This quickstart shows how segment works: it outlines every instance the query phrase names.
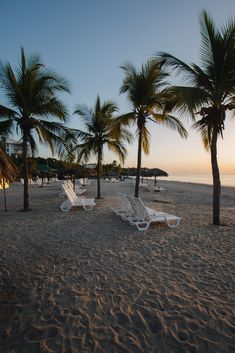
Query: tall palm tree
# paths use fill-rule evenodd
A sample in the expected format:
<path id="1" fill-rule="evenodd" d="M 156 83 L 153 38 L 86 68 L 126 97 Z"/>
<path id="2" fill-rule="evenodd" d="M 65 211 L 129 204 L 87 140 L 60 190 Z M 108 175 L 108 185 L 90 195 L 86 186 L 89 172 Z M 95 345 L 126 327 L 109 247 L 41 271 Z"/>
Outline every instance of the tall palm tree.
<path id="1" fill-rule="evenodd" d="M 127 151 L 124 145 L 124 141 L 130 142 L 131 136 L 129 132 L 118 124 L 114 114 L 118 110 L 116 105 L 111 101 L 105 101 L 102 105 L 98 95 L 93 110 L 85 106 L 78 105 L 73 113 L 82 117 L 85 124 L 86 131 L 79 130 L 77 134 L 81 142 L 73 149 L 77 151 L 78 161 L 84 160 L 86 163 L 93 153 L 97 158 L 97 199 L 101 198 L 101 192 L 100 181 L 102 169 L 102 163 L 104 150 L 104 146 L 106 146 L 112 151 L 117 154 L 121 161 L 124 162 L 125 156 Z"/>
<path id="2" fill-rule="evenodd" d="M 121 67 L 123 70 L 125 75 L 120 89 L 120 93 L 126 93 L 128 98 L 132 105 L 132 111 L 123 115 L 119 118 L 121 124 L 128 125 L 132 123 L 137 123 L 138 146 L 137 167 L 137 172 L 135 188 L 135 197 L 138 197 L 139 193 L 139 186 L 141 171 L 142 148 L 145 154 L 149 154 L 150 150 L 150 133 L 147 127 L 147 123 L 150 121 L 161 125 L 165 125 L 173 129 L 177 130 L 181 137 L 187 137 L 187 133 L 181 122 L 175 117 L 169 114 L 170 112 L 168 108 L 168 98 L 163 88 L 165 84 L 164 79 L 166 78 L 167 74 L 162 71 L 157 60 L 149 60 L 144 66 L 143 64 L 139 73 L 132 64 L 128 63 Z"/>
<path id="3" fill-rule="evenodd" d="M 201 66 L 194 64 L 188 65 L 179 59 L 167 53 L 159 53 L 163 66 L 172 69 L 183 78 L 185 82 L 185 86 L 173 86 L 170 91 L 175 102 L 175 106 L 184 112 L 189 112 L 195 120 L 194 127 L 200 131 L 203 143 L 206 149 L 210 150 L 213 181 L 213 225 L 220 225 L 220 196 L 221 190 L 220 175 L 217 157 L 217 141 L 219 136 L 223 137 L 224 124 L 227 111 L 235 111 L 235 19 L 227 21 L 221 28 L 216 28 L 215 23 L 207 13 L 203 11 L 200 16 L 201 38 Z M 197 120 L 196 114 L 201 115 L 201 119 Z"/>
<path id="4" fill-rule="evenodd" d="M 6 185 L 14 181 L 17 173 L 17 169 L 16 167 L 8 156 L 0 146 L 0 185 L 3 189 L 4 197 L 4 207 L 5 211 L 7 211 L 6 202 L 6 193 L 5 188 L 6 190 Z"/>
<path id="5" fill-rule="evenodd" d="M 64 124 L 68 121 L 67 109 L 57 95 L 60 92 L 70 92 L 66 82 L 52 71 L 45 68 L 38 56 L 31 56 L 26 60 L 24 49 L 22 47 L 21 52 L 21 61 L 18 67 L 14 70 L 9 63 L 0 63 L 0 85 L 9 104 L 8 106 L 0 105 L 0 134 L 6 135 L 15 131 L 21 135 L 23 150 L 24 195 L 23 210 L 29 210 L 28 179 L 28 163 L 27 159 L 29 152 L 30 148 L 33 155 L 37 150 L 37 143 L 35 139 L 35 134 L 39 142 L 49 146 L 52 152 L 60 152 L 66 145 L 63 138 L 69 131 Z M 52 115 L 57 121 L 49 120 Z"/>

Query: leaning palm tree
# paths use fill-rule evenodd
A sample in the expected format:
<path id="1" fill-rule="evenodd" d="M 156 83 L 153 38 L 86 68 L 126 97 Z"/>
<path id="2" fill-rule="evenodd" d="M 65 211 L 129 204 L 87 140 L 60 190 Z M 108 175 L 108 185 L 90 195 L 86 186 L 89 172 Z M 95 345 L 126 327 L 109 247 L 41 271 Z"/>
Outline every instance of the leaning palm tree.
<path id="1" fill-rule="evenodd" d="M 150 121 L 161 125 L 165 125 L 173 129 L 177 130 L 181 137 L 187 137 L 187 133 L 181 122 L 175 117 L 169 114 L 170 112 L 168 108 L 168 97 L 165 93 L 164 86 L 165 84 L 164 79 L 166 78 L 167 74 L 162 71 L 157 60 L 149 60 L 144 66 L 143 64 L 139 73 L 134 66 L 129 63 L 121 67 L 125 74 L 120 90 L 120 93 L 127 93 L 127 96 L 132 105 L 132 111 L 119 117 L 120 123 L 126 125 L 133 123 L 137 124 L 138 145 L 137 168 L 137 172 L 135 188 L 135 197 L 138 197 L 139 193 L 139 186 L 141 171 L 142 148 L 145 154 L 150 154 L 150 133 L 147 127 L 147 123 Z"/>
<path id="2" fill-rule="evenodd" d="M 29 210 L 28 179 L 28 157 L 30 149 L 33 155 L 37 150 L 37 143 L 35 138 L 35 134 L 39 142 L 49 146 L 52 152 L 61 152 L 66 145 L 63 138 L 69 131 L 64 124 L 68 119 L 67 111 L 62 101 L 58 98 L 57 93 L 62 92 L 69 92 L 68 86 L 66 82 L 52 71 L 46 69 L 38 56 L 32 56 L 26 59 L 23 47 L 21 50 L 21 61 L 18 67 L 14 70 L 9 63 L 0 63 L 0 85 L 9 104 L 8 106 L 0 105 L 0 133 L 6 135 L 15 131 L 20 134 L 22 139 L 23 157 L 24 191 L 24 199 L 23 208 L 25 211 Z M 49 120 L 52 115 L 57 121 Z"/>
<path id="3" fill-rule="evenodd" d="M 5 191 L 7 184 L 8 184 L 14 181 L 17 173 L 17 169 L 16 167 L 8 156 L 0 146 L 0 185 L 3 190 L 4 196 L 4 207 L 5 211 L 7 211 L 6 202 L 6 189 Z"/>
<path id="4" fill-rule="evenodd" d="M 78 130 L 77 134 L 80 141 L 74 148 L 77 153 L 78 161 L 82 161 L 87 162 L 92 155 L 97 156 L 97 199 L 101 198 L 101 192 L 100 181 L 102 169 L 102 163 L 104 150 L 104 146 L 106 146 L 112 151 L 117 154 L 121 161 L 124 162 L 125 156 L 127 151 L 124 145 L 124 141 L 130 142 L 131 136 L 129 132 L 118 124 L 114 115 L 117 111 L 117 107 L 112 101 L 107 101 L 102 104 L 98 95 L 93 109 L 80 105 L 76 107 L 74 113 L 82 117 L 85 124 L 85 130 L 87 131 Z"/>
<path id="5" fill-rule="evenodd" d="M 159 53 L 163 66 L 175 70 L 176 74 L 181 75 L 185 82 L 185 86 L 175 86 L 170 89 L 170 93 L 175 101 L 175 106 L 179 108 L 182 112 L 189 112 L 192 116 L 195 122 L 194 127 L 200 131 L 203 143 L 206 149 L 210 150 L 213 180 L 213 225 L 220 225 L 220 196 L 221 190 L 220 175 L 217 157 L 217 141 L 219 136 L 223 137 L 224 124 L 227 111 L 235 111 L 235 19 L 226 22 L 224 26 L 220 28 L 216 28 L 215 24 L 207 13 L 203 11 L 200 17 L 201 35 L 202 42 L 201 47 L 201 66 L 194 64 L 188 65 L 177 58 L 167 53 Z M 202 115 L 197 121 L 196 114 Z"/>

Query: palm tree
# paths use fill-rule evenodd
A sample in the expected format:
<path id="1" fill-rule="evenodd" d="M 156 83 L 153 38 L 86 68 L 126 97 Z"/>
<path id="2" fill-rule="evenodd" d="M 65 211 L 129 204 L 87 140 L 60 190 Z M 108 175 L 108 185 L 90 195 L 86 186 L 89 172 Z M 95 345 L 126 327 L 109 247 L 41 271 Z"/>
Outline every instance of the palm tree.
<path id="1" fill-rule="evenodd" d="M 116 105 L 111 101 L 107 101 L 101 104 L 99 96 L 97 97 L 94 108 L 89 110 L 89 107 L 78 105 L 73 113 L 82 117 L 85 123 L 86 131 L 78 130 L 78 138 L 80 139 L 80 143 L 73 149 L 77 151 L 78 161 L 84 160 L 86 162 L 88 161 L 92 154 L 97 156 L 97 199 L 101 198 L 101 194 L 100 181 L 102 169 L 102 163 L 104 150 L 104 146 L 106 146 L 112 151 L 117 154 L 121 161 L 124 162 L 126 151 L 124 144 L 125 141 L 130 142 L 131 136 L 129 132 L 118 124 L 114 114 L 118 110 Z"/>
<path id="2" fill-rule="evenodd" d="M 220 196 L 221 190 L 220 175 L 217 157 L 217 141 L 219 136 L 223 137 L 224 124 L 226 116 L 226 111 L 230 111 L 235 109 L 235 19 L 226 22 L 223 27 L 217 28 L 209 15 L 204 10 L 200 16 L 201 38 L 201 66 L 194 64 L 188 65 L 179 59 L 167 53 L 159 53 L 163 66 L 175 69 L 176 73 L 181 75 L 185 81 L 186 86 L 175 86 L 170 89 L 175 104 L 181 111 L 190 113 L 195 121 L 194 127 L 200 131 L 203 143 L 206 149 L 210 150 L 213 181 L 213 225 L 220 225 Z M 198 121 L 196 118 L 196 114 L 202 115 Z"/>
<path id="3" fill-rule="evenodd" d="M 17 170 L 15 166 L 11 160 L 1 147 L 0 148 L 0 186 L 2 186 L 4 195 L 4 207 L 5 211 L 7 211 L 6 202 L 6 193 L 5 188 L 6 190 L 6 185 L 14 181 L 15 178 L 17 173 Z"/>
<path id="4" fill-rule="evenodd" d="M 187 133 L 181 122 L 175 117 L 169 114 L 168 103 L 168 98 L 163 88 L 165 84 L 164 79 L 166 78 L 167 74 L 160 69 L 159 63 L 155 60 L 149 60 L 144 66 L 143 64 L 139 73 L 134 66 L 129 63 L 121 67 L 125 74 L 120 90 L 120 93 L 127 93 L 127 96 L 132 105 L 132 111 L 123 115 L 119 118 L 121 124 L 128 125 L 132 123 L 137 123 L 138 146 L 137 167 L 137 172 L 135 188 L 135 197 L 138 197 L 139 193 L 139 186 L 141 170 L 142 148 L 145 154 L 149 154 L 150 150 L 150 133 L 147 127 L 147 123 L 151 121 L 161 125 L 165 125 L 173 129 L 177 130 L 181 137 L 187 137 Z"/>
<path id="5" fill-rule="evenodd" d="M 35 139 L 35 132 L 39 142 L 49 146 L 52 152 L 61 152 L 66 145 L 63 137 L 70 132 L 64 124 L 68 119 L 67 111 L 61 100 L 57 97 L 57 93 L 62 92 L 69 92 L 68 86 L 66 82 L 52 71 L 45 68 L 38 56 L 32 56 L 26 59 L 23 47 L 21 50 L 21 61 L 18 67 L 14 70 L 9 63 L 0 63 L 0 85 L 9 104 L 8 107 L 0 105 L 0 134 L 6 135 L 15 131 L 20 134 L 22 138 L 23 156 L 24 192 L 24 197 L 23 210 L 29 210 L 28 179 L 28 162 L 29 148 L 33 155 L 37 150 L 37 143 Z M 51 116 L 55 117 L 57 121 L 50 121 Z"/>

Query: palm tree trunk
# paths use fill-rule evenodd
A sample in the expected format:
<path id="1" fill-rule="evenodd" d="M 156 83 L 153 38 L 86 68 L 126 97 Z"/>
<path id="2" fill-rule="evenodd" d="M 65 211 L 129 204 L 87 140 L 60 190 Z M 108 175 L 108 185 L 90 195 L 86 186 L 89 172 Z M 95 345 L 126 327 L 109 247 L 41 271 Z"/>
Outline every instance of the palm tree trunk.
<path id="1" fill-rule="evenodd" d="M 24 132 L 23 139 L 23 167 L 24 185 L 24 190 L 23 211 L 29 211 L 29 193 L 28 176 L 28 163 L 27 159 L 28 147 L 27 140 L 27 136 Z"/>
<path id="2" fill-rule="evenodd" d="M 215 127 L 213 130 L 211 146 L 211 163 L 212 167 L 213 183 L 213 224 L 216 225 L 220 225 L 220 198 L 221 188 L 220 175 L 217 158 L 217 131 Z"/>
<path id="3" fill-rule="evenodd" d="M 101 187 L 100 183 L 101 171 L 101 165 L 102 155 L 102 151 L 100 150 L 98 151 L 97 168 L 97 199 L 100 199 L 101 197 Z"/>
<path id="4" fill-rule="evenodd" d="M 142 127 L 139 127 L 139 131 L 138 146 L 137 166 L 137 171 L 135 187 L 135 197 L 139 197 L 139 187 L 141 172 L 141 167 L 142 149 Z"/>

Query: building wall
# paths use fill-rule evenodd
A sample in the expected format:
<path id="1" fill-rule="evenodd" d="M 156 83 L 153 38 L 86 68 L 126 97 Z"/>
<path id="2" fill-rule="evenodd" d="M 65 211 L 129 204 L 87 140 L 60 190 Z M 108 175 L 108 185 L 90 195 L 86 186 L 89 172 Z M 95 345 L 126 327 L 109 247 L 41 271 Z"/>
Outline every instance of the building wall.
<path id="1" fill-rule="evenodd" d="M 22 155 L 22 145 L 19 143 L 6 143 L 6 152 L 9 156 L 13 155 L 20 156 Z"/>

